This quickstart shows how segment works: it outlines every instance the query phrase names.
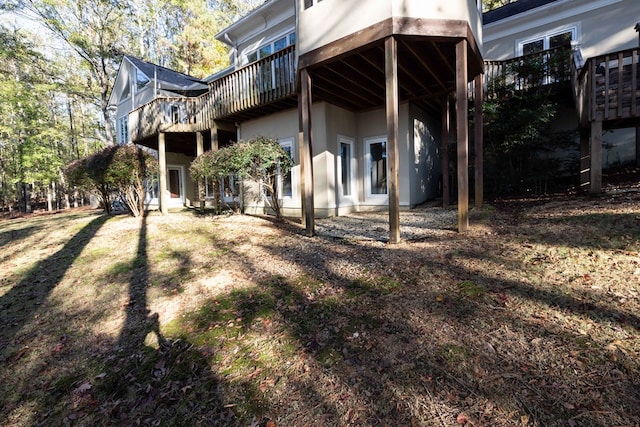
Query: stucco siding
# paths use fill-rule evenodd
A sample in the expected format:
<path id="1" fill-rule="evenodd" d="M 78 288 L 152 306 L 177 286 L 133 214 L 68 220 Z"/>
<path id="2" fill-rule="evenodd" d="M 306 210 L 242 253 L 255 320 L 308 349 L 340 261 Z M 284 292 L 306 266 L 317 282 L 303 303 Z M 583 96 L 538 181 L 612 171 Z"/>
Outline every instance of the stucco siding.
<path id="1" fill-rule="evenodd" d="M 392 17 L 401 17 L 420 18 L 440 20 L 463 20 L 469 23 L 479 43 L 481 39 L 481 32 L 480 19 L 475 0 L 324 0 L 311 7 L 300 11 L 298 30 L 299 39 L 298 43 L 299 53 L 303 54 L 308 52 Z M 348 19 L 343 18 L 348 15 Z"/>
<path id="2" fill-rule="evenodd" d="M 442 169 L 440 160 L 441 134 L 441 127 L 436 119 L 417 107 L 412 105 L 410 109 L 409 121 L 413 129 L 412 141 L 409 153 L 411 158 L 410 171 L 409 170 L 410 180 L 411 205 L 413 206 L 435 198 L 440 195 L 440 190 Z"/>
<path id="3" fill-rule="evenodd" d="M 574 28 L 577 30 L 577 39 L 585 59 L 600 54 L 638 46 L 638 35 L 633 28 L 640 17 L 640 1 L 634 0 L 587 0 L 583 1 L 558 1 L 546 6 L 487 25 L 484 30 L 484 59 L 502 60 L 518 56 L 517 46 L 521 42 L 542 37 L 549 34 L 558 33 Z"/>

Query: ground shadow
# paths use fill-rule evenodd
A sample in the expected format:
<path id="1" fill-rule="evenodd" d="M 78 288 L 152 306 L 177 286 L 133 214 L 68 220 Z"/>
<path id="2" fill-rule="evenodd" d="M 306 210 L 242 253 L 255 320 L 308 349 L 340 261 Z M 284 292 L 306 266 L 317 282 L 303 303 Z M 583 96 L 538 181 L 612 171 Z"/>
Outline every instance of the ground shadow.
<path id="1" fill-rule="evenodd" d="M 0 297 L 0 323 L 2 327 L 0 334 L 0 348 L 4 357 L 5 348 L 11 345 L 21 328 L 30 321 L 53 290 L 60 282 L 67 271 L 78 257 L 84 248 L 92 239 L 109 217 L 102 215 L 94 219 L 70 239 L 59 251 L 37 264 L 25 274 L 23 278 L 17 283 L 5 294 Z"/>
<path id="2" fill-rule="evenodd" d="M 148 307 L 147 294 L 151 275 L 147 250 L 147 220 L 145 216 L 141 222 L 136 258 L 134 262 L 128 289 L 128 302 L 125 308 L 125 321 L 114 347 L 105 357 L 104 374 L 93 394 L 98 403 L 96 407 L 86 408 L 91 411 L 86 420 L 99 425 L 158 425 L 169 426 L 200 425 L 235 426 L 234 413 L 221 403 L 217 378 L 212 373 L 207 360 L 190 342 L 180 339 L 166 339 L 160 331 L 160 320 L 157 313 L 151 313 Z"/>

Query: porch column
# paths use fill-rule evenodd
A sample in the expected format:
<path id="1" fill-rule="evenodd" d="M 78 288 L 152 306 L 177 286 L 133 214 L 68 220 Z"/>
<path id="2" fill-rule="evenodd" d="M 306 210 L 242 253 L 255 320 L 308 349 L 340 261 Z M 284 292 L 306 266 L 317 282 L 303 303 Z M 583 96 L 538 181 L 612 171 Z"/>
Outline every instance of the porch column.
<path id="1" fill-rule="evenodd" d="M 211 149 L 212 151 L 216 151 L 219 149 L 219 145 L 218 130 L 217 124 L 214 120 L 210 131 L 211 133 Z"/>
<path id="2" fill-rule="evenodd" d="M 389 243 L 398 243 L 400 240 L 399 196 L 398 182 L 399 178 L 398 169 L 399 165 L 398 152 L 398 134 L 399 108 L 397 50 L 397 40 L 392 36 L 385 39 L 385 65 L 386 87 L 386 111 L 387 133 L 387 173 L 389 193 Z"/>
<path id="3" fill-rule="evenodd" d="M 158 150 L 159 172 L 159 200 L 160 210 L 163 215 L 168 214 L 167 183 L 167 166 L 166 162 L 165 139 L 165 132 L 159 132 L 158 137 Z"/>
<path id="4" fill-rule="evenodd" d="M 307 69 L 303 67 L 300 71 L 301 90 L 298 99 L 299 124 L 300 128 L 299 137 L 300 168 L 301 184 L 302 219 L 306 230 L 307 237 L 315 235 L 314 209 L 313 161 L 312 138 L 312 127 L 311 110 L 312 106 L 311 79 Z"/>
<path id="5" fill-rule="evenodd" d="M 475 165 L 475 206 L 479 208 L 483 206 L 484 196 L 483 189 L 484 185 L 483 180 L 483 75 L 480 74 L 474 78 L 474 149 L 475 155 L 474 159 Z"/>
<path id="6" fill-rule="evenodd" d="M 205 195 L 204 180 L 201 179 L 200 182 L 196 183 L 197 186 L 198 196 L 201 211 L 204 211 L 205 205 Z M 203 136 L 202 132 L 196 132 L 196 156 L 199 157 L 203 154 L 204 150 L 203 145 Z"/>
<path id="7" fill-rule="evenodd" d="M 590 144 L 590 140 L 588 135 L 586 131 L 580 131 L 580 179 L 579 183 L 581 191 L 587 192 L 590 188 Z"/>
<path id="8" fill-rule="evenodd" d="M 450 134 L 450 107 L 449 96 L 444 96 L 442 102 L 442 145 L 441 149 L 442 153 L 441 157 L 442 161 L 442 186 L 443 208 L 448 208 L 450 204 L 449 159 L 449 153 L 448 149 Z"/>
<path id="9" fill-rule="evenodd" d="M 456 44 L 456 110 L 457 132 L 457 170 L 458 192 L 458 232 L 464 232 L 468 229 L 469 223 L 469 196 L 468 173 L 468 125 L 467 121 L 468 99 L 467 44 L 466 38 Z"/>
<path id="10" fill-rule="evenodd" d="M 590 165 L 591 169 L 590 174 L 590 194 L 600 193 L 602 190 L 602 121 L 593 121 L 591 124 L 591 130 L 590 143 L 591 147 L 590 160 Z"/>

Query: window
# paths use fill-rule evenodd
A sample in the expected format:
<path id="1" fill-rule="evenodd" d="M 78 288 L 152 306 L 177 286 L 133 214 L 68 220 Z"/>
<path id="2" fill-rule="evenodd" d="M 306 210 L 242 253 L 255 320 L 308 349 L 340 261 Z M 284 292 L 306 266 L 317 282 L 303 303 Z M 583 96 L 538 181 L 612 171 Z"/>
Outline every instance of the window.
<path id="1" fill-rule="evenodd" d="M 136 90 L 139 90 L 148 84 L 150 81 L 140 70 L 136 69 Z"/>
<path id="2" fill-rule="evenodd" d="M 293 198 L 293 191 L 292 172 L 290 169 L 285 175 L 279 173 L 278 178 L 278 184 L 277 182 L 280 197 L 285 198 Z M 289 156 L 293 159 L 293 139 L 287 139 L 281 140 L 279 142 L 282 148 L 287 152 Z"/>
<path id="3" fill-rule="evenodd" d="M 284 35 L 283 35 L 272 41 L 261 46 L 257 49 L 251 52 L 246 55 L 247 63 L 251 63 L 264 58 L 289 46 L 294 45 L 296 40 L 294 32 Z"/>
<path id="4" fill-rule="evenodd" d="M 571 27 L 560 31 L 535 37 L 535 38 L 518 42 L 517 47 L 518 55 L 524 55 L 531 54 L 563 46 L 569 45 L 571 41 L 577 39 L 577 27 Z"/>
<path id="5" fill-rule="evenodd" d="M 154 174 L 154 175 L 150 177 L 145 180 L 145 202 L 148 203 L 152 200 L 158 198 L 159 190 L 159 181 L 158 174 Z"/>
<path id="6" fill-rule="evenodd" d="M 367 168 L 365 172 L 366 176 L 365 183 L 366 181 L 367 196 L 372 197 L 387 196 L 387 166 L 386 137 L 378 137 L 365 140 L 366 156 L 366 166 Z"/>
<path id="7" fill-rule="evenodd" d="M 304 0 L 304 8 L 305 10 L 322 1 L 323 0 Z"/>
<path id="8" fill-rule="evenodd" d="M 354 142 L 352 138 L 341 136 L 339 136 L 338 141 L 337 171 L 338 174 L 337 179 L 339 198 L 348 198 L 353 196 L 354 194 L 353 186 L 355 181 L 355 169 Z"/>
<path id="9" fill-rule="evenodd" d="M 240 179 L 236 176 L 231 175 L 226 177 L 225 177 L 220 181 L 218 190 L 222 201 L 229 203 L 233 202 L 239 195 L 240 189 Z M 216 198 L 215 187 L 216 181 L 205 178 L 205 198 Z"/>
<path id="10" fill-rule="evenodd" d="M 118 119 L 118 142 L 121 144 L 125 144 L 129 141 L 128 126 L 128 116 L 123 116 Z"/>

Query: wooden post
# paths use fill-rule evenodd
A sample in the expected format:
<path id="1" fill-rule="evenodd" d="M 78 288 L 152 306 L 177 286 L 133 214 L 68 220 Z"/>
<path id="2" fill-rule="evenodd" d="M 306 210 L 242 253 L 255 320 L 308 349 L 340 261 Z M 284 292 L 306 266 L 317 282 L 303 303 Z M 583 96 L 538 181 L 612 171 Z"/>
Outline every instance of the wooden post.
<path id="1" fill-rule="evenodd" d="M 590 157 L 590 193 L 593 194 L 600 193 L 602 189 L 602 121 L 593 121 L 591 124 L 591 129 L 590 144 L 591 148 Z"/>
<path id="2" fill-rule="evenodd" d="M 580 135 L 580 189 L 586 192 L 590 189 L 590 141 L 587 132 L 581 132 Z"/>
<path id="3" fill-rule="evenodd" d="M 480 73 L 474 80 L 474 147 L 475 155 L 474 159 L 475 165 L 475 206 L 479 208 L 483 206 L 484 199 L 483 186 L 484 188 L 483 177 L 483 77 Z"/>
<path id="4" fill-rule="evenodd" d="M 441 149 L 442 153 L 441 155 L 442 163 L 442 186 L 443 208 L 448 208 L 450 204 L 449 157 L 449 150 L 448 150 L 450 135 L 450 107 L 449 96 L 445 96 L 442 101 L 442 145 Z"/>
<path id="5" fill-rule="evenodd" d="M 203 178 L 197 184 L 198 197 L 201 211 L 204 212 L 205 206 L 205 182 Z M 196 132 L 196 156 L 199 157 L 203 154 L 204 151 L 203 136 L 202 132 Z"/>
<path id="6" fill-rule="evenodd" d="M 636 125 L 636 142 L 635 146 L 636 166 L 640 168 L 640 125 Z"/>
<path id="7" fill-rule="evenodd" d="M 214 120 L 210 131 L 211 135 L 211 150 L 213 151 L 217 151 L 219 147 L 219 143 L 218 130 L 217 124 Z"/>
<path id="8" fill-rule="evenodd" d="M 301 181 L 302 208 L 303 219 L 307 236 L 313 236 L 315 233 L 314 210 L 313 177 L 313 162 L 311 109 L 312 105 L 311 90 L 311 79 L 307 69 L 303 68 L 300 72 L 301 90 L 299 98 L 299 105 L 300 131 L 302 135 L 300 147 Z"/>
<path id="9" fill-rule="evenodd" d="M 163 215 L 167 215 L 168 213 L 167 182 L 167 167 L 166 162 L 165 139 L 165 132 L 159 132 L 158 137 L 158 150 L 159 172 L 159 198 L 160 210 Z"/>
<path id="10" fill-rule="evenodd" d="M 458 191 L 458 232 L 465 232 L 469 226 L 469 196 L 468 173 L 468 123 L 467 119 L 468 111 L 468 85 L 467 56 L 467 41 L 464 39 L 456 44 L 456 110 L 457 132 L 457 169 Z"/>
<path id="11" fill-rule="evenodd" d="M 398 136 L 399 106 L 398 83 L 397 48 L 397 40 L 392 36 L 385 39 L 385 65 L 386 87 L 386 111 L 387 133 L 387 174 L 389 194 L 389 243 L 398 243 L 400 240 L 399 196 L 398 182 L 399 178 L 398 169 L 399 165 L 398 150 Z"/>

